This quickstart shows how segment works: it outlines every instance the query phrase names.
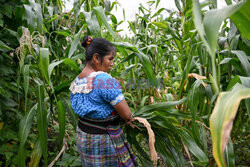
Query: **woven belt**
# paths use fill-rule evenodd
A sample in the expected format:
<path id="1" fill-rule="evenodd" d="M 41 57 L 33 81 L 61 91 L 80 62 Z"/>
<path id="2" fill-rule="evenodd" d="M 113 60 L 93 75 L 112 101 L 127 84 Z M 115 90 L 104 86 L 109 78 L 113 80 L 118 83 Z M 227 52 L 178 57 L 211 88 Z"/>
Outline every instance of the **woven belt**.
<path id="1" fill-rule="evenodd" d="M 102 120 L 98 119 L 92 119 L 84 117 L 83 118 L 79 117 L 78 120 L 78 126 L 83 132 L 91 134 L 108 134 L 106 128 L 107 126 L 112 125 L 119 125 L 120 121 L 120 118 L 118 114 L 114 116 L 111 116 L 110 118 Z"/>

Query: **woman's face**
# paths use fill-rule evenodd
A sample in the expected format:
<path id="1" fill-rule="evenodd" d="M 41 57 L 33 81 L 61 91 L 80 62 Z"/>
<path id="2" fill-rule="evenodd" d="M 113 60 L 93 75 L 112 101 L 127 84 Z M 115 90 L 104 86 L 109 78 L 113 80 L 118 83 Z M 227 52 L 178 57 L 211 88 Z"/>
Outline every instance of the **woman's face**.
<path id="1" fill-rule="evenodd" d="M 113 51 L 111 51 L 108 55 L 104 56 L 102 62 L 100 60 L 100 64 L 99 62 L 97 68 L 98 68 L 98 72 L 99 71 L 109 72 L 112 68 L 113 67 L 113 63 L 115 55 L 115 52 Z"/>

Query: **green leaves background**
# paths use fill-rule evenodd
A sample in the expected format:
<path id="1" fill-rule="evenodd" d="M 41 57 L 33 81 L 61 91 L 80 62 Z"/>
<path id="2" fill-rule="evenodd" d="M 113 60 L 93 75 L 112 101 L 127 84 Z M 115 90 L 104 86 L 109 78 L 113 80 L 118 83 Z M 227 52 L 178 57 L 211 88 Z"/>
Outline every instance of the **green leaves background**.
<path id="1" fill-rule="evenodd" d="M 70 106 L 68 86 L 84 67 L 83 61 L 85 57 L 84 49 L 80 47 L 80 41 L 85 34 L 94 37 L 104 37 L 113 42 L 117 49 L 115 66 L 110 75 L 121 80 L 124 95 L 135 116 L 146 118 L 150 123 L 156 137 L 156 142 L 155 146 L 159 156 L 158 166 L 214 166 L 216 161 L 218 166 L 234 166 L 247 164 L 247 160 L 239 157 L 238 147 L 237 143 L 246 141 L 237 139 L 247 133 L 246 124 L 249 120 L 250 107 L 249 96 L 249 29 L 249 0 L 233 4 L 230 0 L 225 1 L 229 5 L 218 10 L 216 1 L 202 3 L 196 0 L 189 0 L 185 1 L 175 0 L 178 12 L 158 7 L 161 0 L 149 1 L 147 6 L 140 6 L 134 21 L 129 21 L 129 28 L 135 34 L 131 37 L 121 37 L 117 28 L 124 20 L 119 22 L 112 12 L 120 2 L 75 0 L 73 9 L 68 12 L 62 12 L 62 0 L 48 2 L 42 1 L 11 0 L 1 3 L 0 17 L 1 35 L 0 46 L 0 121 L 1 145 L 0 162 L 1 166 L 34 166 L 47 165 L 55 159 L 61 149 L 68 144 L 68 148 L 56 162 L 55 166 L 80 166 L 80 158 L 77 153 L 74 139 L 77 122 L 77 118 Z M 142 125 L 134 123 L 139 128 L 123 127 L 126 135 L 136 153 L 141 166 L 152 166 L 147 145 L 147 131 Z M 156 12 L 152 12 L 151 8 L 157 8 Z M 167 12 L 168 16 L 162 15 L 163 11 Z"/>

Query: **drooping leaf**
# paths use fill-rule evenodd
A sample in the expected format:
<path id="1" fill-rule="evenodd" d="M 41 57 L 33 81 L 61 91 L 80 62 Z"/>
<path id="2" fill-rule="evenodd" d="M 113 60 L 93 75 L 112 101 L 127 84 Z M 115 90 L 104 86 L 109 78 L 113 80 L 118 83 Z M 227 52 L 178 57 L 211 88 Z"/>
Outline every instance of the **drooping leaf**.
<path id="1" fill-rule="evenodd" d="M 63 61 L 63 63 L 67 65 L 73 69 L 77 72 L 80 72 L 81 71 L 79 67 L 75 61 L 69 58 L 65 58 Z"/>
<path id="2" fill-rule="evenodd" d="M 111 44 L 113 44 L 117 47 L 121 47 L 135 52 L 138 52 L 138 49 L 133 45 L 127 42 L 114 42 Z"/>
<path id="3" fill-rule="evenodd" d="M 183 132 L 179 134 L 182 136 L 183 141 L 186 146 L 194 156 L 198 158 L 199 160 L 200 161 L 204 163 L 207 163 L 208 162 L 208 158 L 207 156 L 200 148 L 197 144 L 187 132 Z"/>
<path id="4" fill-rule="evenodd" d="M 243 51 L 237 50 L 233 50 L 232 53 L 233 53 L 238 57 L 241 62 L 241 65 L 245 72 L 248 77 L 250 77 L 250 64 L 248 60 L 247 56 Z"/>
<path id="5" fill-rule="evenodd" d="M 221 92 L 217 100 L 211 116 L 210 119 L 210 129 L 212 138 L 213 148 L 213 155 L 215 159 L 218 166 L 221 167 L 227 166 L 224 157 L 224 151 L 228 142 L 228 140 L 230 137 L 230 133 L 232 129 L 233 123 L 233 121 L 237 112 L 240 101 L 244 99 L 250 98 L 250 88 L 247 88 L 241 85 L 238 84 L 234 86 L 234 88 L 229 92 Z"/>
<path id="6" fill-rule="evenodd" d="M 186 98 L 184 98 L 178 101 L 165 102 L 153 104 L 146 106 L 145 106 L 142 108 L 137 112 L 136 111 L 137 116 L 138 114 L 147 112 L 151 112 L 155 110 L 165 110 L 171 107 L 184 103 L 186 100 Z"/>
<path id="7" fill-rule="evenodd" d="M 0 51 L 5 52 L 7 52 L 13 50 L 12 48 L 8 46 L 3 42 L 0 40 Z"/>
<path id="8" fill-rule="evenodd" d="M 53 69 L 58 65 L 61 64 L 64 60 L 59 61 L 55 62 L 54 62 L 50 64 L 49 63 L 48 69 L 48 73 L 50 79 Z"/>

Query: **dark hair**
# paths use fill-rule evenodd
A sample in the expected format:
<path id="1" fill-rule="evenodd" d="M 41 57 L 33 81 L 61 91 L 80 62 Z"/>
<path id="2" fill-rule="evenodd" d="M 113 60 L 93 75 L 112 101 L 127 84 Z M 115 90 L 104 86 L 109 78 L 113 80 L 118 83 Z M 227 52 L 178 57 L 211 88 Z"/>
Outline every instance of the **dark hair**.
<path id="1" fill-rule="evenodd" d="M 85 36 L 83 40 L 84 41 L 81 41 L 82 46 L 85 48 L 86 52 L 86 56 L 85 61 L 87 62 L 91 60 L 93 56 L 93 54 L 98 53 L 102 61 L 104 56 L 108 55 L 111 51 L 116 51 L 116 50 L 112 43 L 107 40 L 103 38 L 98 38 L 92 39 L 91 37 L 87 36 Z"/>

